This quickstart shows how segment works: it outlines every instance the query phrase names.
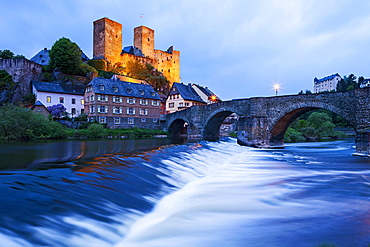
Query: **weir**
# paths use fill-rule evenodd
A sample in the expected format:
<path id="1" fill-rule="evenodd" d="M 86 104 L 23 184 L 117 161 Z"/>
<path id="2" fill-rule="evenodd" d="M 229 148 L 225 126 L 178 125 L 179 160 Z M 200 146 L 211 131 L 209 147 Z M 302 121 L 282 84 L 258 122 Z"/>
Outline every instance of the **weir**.
<path id="1" fill-rule="evenodd" d="M 237 126 L 237 139 L 239 144 L 259 148 L 284 148 L 284 134 L 290 124 L 298 117 L 307 112 L 317 109 L 325 109 L 335 113 L 342 117 L 352 126 L 356 133 L 356 151 L 354 155 L 370 157 L 370 88 L 362 88 L 347 92 L 337 92 L 303 95 L 295 95 L 268 97 L 259 97 L 233 100 L 202 106 L 196 106 L 164 116 L 163 129 L 170 132 L 173 135 L 184 134 L 184 127 L 186 127 L 186 135 L 190 138 L 211 139 L 215 139 L 219 137 L 219 129 L 224 119 L 232 113 L 239 114 L 239 120 Z"/>

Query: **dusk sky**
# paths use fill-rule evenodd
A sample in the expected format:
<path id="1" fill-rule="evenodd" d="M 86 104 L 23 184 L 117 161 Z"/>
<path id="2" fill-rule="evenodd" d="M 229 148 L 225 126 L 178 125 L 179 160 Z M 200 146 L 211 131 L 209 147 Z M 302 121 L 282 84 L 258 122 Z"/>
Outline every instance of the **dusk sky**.
<path id="1" fill-rule="evenodd" d="M 133 45 L 133 29 L 138 26 L 145 25 L 155 30 L 155 49 L 166 50 L 172 45 L 181 52 L 181 83 L 195 83 L 208 87 L 223 100 L 261 96 L 271 96 L 275 94 L 272 84 L 278 82 L 282 87 L 278 94 L 295 94 L 302 90 L 308 89 L 312 91 L 314 77 L 321 78 L 338 72 L 341 76 L 352 74 L 370 78 L 370 1 L 356 0 L 261 0 L 257 1 L 241 0 L 214 1 L 210 0 L 137 0 L 133 1 L 117 0 L 2 0 L 0 20 L 0 50 L 8 49 L 29 59 L 46 46 L 49 50 L 55 41 L 62 37 L 66 37 L 78 44 L 88 57 L 92 58 L 92 43 L 93 21 L 103 17 L 107 17 L 123 25 L 123 46 Z"/>

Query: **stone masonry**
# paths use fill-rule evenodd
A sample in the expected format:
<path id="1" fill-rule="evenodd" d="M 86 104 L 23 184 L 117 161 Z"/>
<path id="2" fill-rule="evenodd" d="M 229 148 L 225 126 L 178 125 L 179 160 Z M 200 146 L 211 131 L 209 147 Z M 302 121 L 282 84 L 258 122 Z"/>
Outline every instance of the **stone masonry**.
<path id="1" fill-rule="evenodd" d="M 262 148 L 280 148 L 284 146 L 284 135 L 290 123 L 304 113 L 316 109 L 325 109 L 333 112 L 343 117 L 353 127 L 356 132 L 356 155 L 366 156 L 370 156 L 370 88 L 364 88 L 349 92 L 338 92 L 321 94 L 301 95 L 296 95 L 272 97 L 263 97 L 226 101 L 214 104 L 203 106 L 195 106 L 185 110 L 166 115 L 163 129 L 175 134 L 179 133 L 186 122 L 187 124 L 187 136 L 192 137 L 210 139 L 218 138 L 219 132 L 219 128 L 225 118 L 232 113 L 239 114 L 238 131 L 238 135 L 237 139 L 239 144 Z"/>

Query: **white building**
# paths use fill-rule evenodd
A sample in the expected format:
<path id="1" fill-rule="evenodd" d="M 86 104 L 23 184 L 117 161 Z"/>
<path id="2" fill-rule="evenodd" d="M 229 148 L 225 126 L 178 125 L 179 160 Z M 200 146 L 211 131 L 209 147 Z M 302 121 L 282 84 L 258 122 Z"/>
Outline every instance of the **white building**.
<path id="1" fill-rule="evenodd" d="M 53 105 L 61 104 L 68 110 L 66 110 L 70 117 L 75 117 L 79 115 L 84 112 L 84 90 L 85 86 L 81 85 L 75 86 L 68 86 L 55 83 L 44 82 L 36 81 L 32 81 L 32 90 L 36 97 L 36 101 L 40 101 L 46 108 Z"/>
<path id="2" fill-rule="evenodd" d="M 333 90 L 336 90 L 337 83 L 342 79 L 340 75 L 337 73 L 320 79 L 314 78 L 314 85 L 313 89 L 314 93 L 324 92 L 325 91 L 329 92 Z"/>

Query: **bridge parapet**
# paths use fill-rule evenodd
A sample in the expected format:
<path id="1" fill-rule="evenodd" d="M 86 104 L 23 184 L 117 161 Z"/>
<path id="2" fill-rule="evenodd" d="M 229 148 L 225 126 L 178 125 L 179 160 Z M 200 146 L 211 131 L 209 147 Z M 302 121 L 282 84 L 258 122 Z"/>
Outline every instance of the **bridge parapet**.
<path id="1" fill-rule="evenodd" d="M 268 97 L 260 97 L 225 101 L 214 104 L 203 106 L 194 106 L 188 109 L 174 113 L 166 115 L 166 121 L 164 125 L 165 130 L 178 131 L 181 124 L 188 123 L 188 130 L 187 134 L 192 137 L 196 136 L 202 138 L 217 137 L 219 134 L 219 128 L 225 118 L 232 113 L 237 113 L 239 116 L 238 129 L 238 144 L 256 147 L 280 148 L 284 146 L 284 134 L 290 124 L 298 117 L 306 112 L 317 109 L 325 109 L 333 112 L 343 117 L 353 127 L 357 134 L 356 141 L 356 155 L 370 156 L 370 88 L 364 88 L 349 92 L 340 92 L 320 94 L 302 95 L 295 95 Z M 175 123 L 178 123 L 178 127 L 171 130 L 171 126 Z"/>

